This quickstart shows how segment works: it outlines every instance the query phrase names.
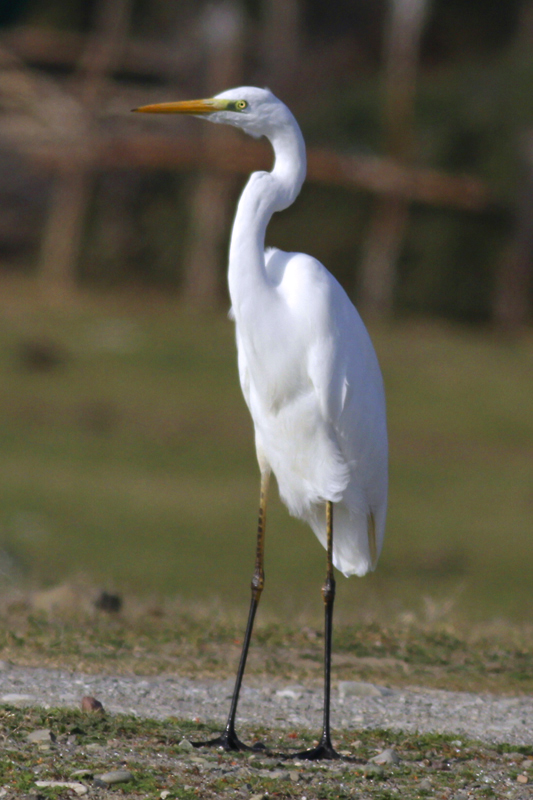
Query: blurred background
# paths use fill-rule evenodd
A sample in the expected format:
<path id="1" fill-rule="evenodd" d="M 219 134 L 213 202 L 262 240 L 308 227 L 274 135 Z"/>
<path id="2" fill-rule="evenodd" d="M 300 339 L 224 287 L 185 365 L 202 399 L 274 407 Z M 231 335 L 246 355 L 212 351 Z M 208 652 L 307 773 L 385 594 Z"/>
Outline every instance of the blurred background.
<path id="1" fill-rule="evenodd" d="M 467 619 L 530 619 L 533 612 L 533 335 L 533 1 L 527 0 L 228 0 L 91 0 L 2 0 L 0 15 L 0 589 L 54 586 L 83 576 L 108 591 L 246 606 L 254 552 L 258 480 L 251 425 L 238 385 L 232 324 L 227 320 L 226 252 L 235 204 L 248 172 L 271 164 L 267 145 L 193 119 L 131 115 L 130 108 L 157 101 L 207 97 L 235 85 L 267 85 L 294 110 L 308 143 L 308 180 L 295 206 L 271 220 L 266 243 L 314 254 L 339 278 L 367 321 L 383 368 L 388 398 L 391 448 L 391 489 L 388 538 L 377 573 L 364 579 L 339 582 L 339 609 L 348 619 L 383 614 L 460 615 Z M 309 530 L 290 518 L 274 496 L 268 518 L 265 604 L 275 613 L 320 611 L 325 555 Z"/>

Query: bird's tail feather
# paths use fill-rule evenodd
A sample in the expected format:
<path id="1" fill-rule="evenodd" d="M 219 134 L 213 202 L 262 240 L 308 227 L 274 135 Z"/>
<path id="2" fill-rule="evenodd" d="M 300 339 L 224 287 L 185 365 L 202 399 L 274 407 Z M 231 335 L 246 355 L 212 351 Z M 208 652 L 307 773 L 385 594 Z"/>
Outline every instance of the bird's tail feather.
<path id="1" fill-rule="evenodd" d="M 351 511 L 343 503 L 335 503 L 333 514 L 333 565 L 347 577 L 354 575 L 362 576 L 375 569 L 379 555 L 379 548 L 378 533 L 375 516 L 373 511 L 365 513 Z M 322 545 L 327 547 L 327 538 L 325 520 L 325 504 L 320 504 L 312 507 L 305 517 Z"/>

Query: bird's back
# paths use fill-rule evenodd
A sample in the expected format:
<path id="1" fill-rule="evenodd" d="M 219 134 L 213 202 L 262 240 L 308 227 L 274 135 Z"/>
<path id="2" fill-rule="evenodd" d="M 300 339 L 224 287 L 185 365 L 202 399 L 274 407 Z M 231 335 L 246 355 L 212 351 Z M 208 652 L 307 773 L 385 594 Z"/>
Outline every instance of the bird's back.
<path id="1" fill-rule="evenodd" d="M 271 287 L 268 308 L 258 308 L 253 324 L 236 319 L 241 385 L 254 422 L 258 459 L 263 470 L 268 465 L 276 476 L 281 496 L 292 514 L 307 521 L 325 546 L 326 540 L 324 505 L 326 500 L 334 501 L 334 564 L 345 574 L 364 574 L 375 566 L 384 536 L 387 490 L 387 442 L 384 393 L 379 365 L 369 336 L 355 308 L 338 282 L 319 262 L 307 255 L 270 250 L 266 254 L 266 267 Z"/>

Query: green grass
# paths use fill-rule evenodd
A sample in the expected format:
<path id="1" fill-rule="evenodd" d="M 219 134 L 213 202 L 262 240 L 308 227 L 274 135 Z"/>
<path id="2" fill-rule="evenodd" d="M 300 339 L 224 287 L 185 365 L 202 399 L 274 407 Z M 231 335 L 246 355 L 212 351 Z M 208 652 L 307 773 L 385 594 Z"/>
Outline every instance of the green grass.
<path id="1" fill-rule="evenodd" d="M 107 588 L 161 597 L 179 595 L 189 602 L 205 602 L 214 597 L 229 605 L 246 605 L 253 558 L 258 484 L 251 425 L 238 384 L 232 324 L 221 314 L 196 315 L 161 299 L 90 299 L 68 308 L 48 309 L 19 288 L 5 293 L 0 316 L 0 550 L 4 584 L 22 579 L 37 585 L 53 585 L 81 572 Z M 529 333 L 516 340 L 498 339 L 486 332 L 407 322 L 372 330 L 387 388 L 391 450 L 391 491 L 386 545 L 377 572 L 365 579 L 338 580 L 338 617 L 353 620 L 400 612 L 434 619 L 451 614 L 467 620 L 531 619 L 533 417 L 533 339 Z M 272 612 L 320 614 L 325 555 L 308 528 L 290 518 L 273 492 L 268 521 L 264 606 Z M 28 344 L 48 342 L 56 349 L 59 363 L 51 368 L 28 367 Z"/>
<path id="2" fill-rule="evenodd" d="M 125 798 L 157 798 L 164 790 L 171 799 L 216 798 L 236 794 L 248 797 L 313 798 L 317 800 L 361 798 L 371 800 L 391 800 L 396 797 L 412 800 L 422 797 L 448 797 L 457 795 L 525 797 L 516 782 L 518 774 L 531 781 L 532 748 L 492 748 L 485 744 L 438 734 L 409 734 L 384 730 L 333 731 L 335 742 L 343 754 L 350 754 L 351 761 L 321 763 L 282 760 L 261 754 L 238 753 L 224 754 L 206 748 L 187 753 L 180 746 L 180 740 L 198 735 L 207 737 L 216 729 L 174 718 L 158 722 L 124 715 L 101 715 L 63 709 L 21 709 L 0 706 L 0 734 L 5 755 L 0 764 L 0 782 L 10 797 L 28 797 L 27 792 L 35 791 L 35 780 L 73 781 L 72 773 L 83 769 L 85 773 L 81 780 L 89 789 L 95 775 L 125 766 L 132 774 L 132 781 L 98 791 L 98 796 L 119 796 Z M 273 752 L 294 752 L 312 745 L 312 734 L 243 727 L 242 734 L 249 741 L 262 739 Z M 366 762 L 385 748 L 394 748 L 401 760 L 396 764 L 377 769 Z M 53 744 L 39 747 L 27 741 L 28 731 L 48 728 L 56 738 Z M 39 795 L 50 799 L 67 796 L 63 788 L 39 788 Z"/>
<path id="3" fill-rule="evenodd" d="M 152 601 L 129 601 L 120 615 L 95 611 L 92 601 L 96 594 L 93 587 L 79 585 L 76 592 L 68 586 L 62 610 L 48 610 L 12 600 L 0 614 L 0 659 L 17 665 L 54 667 L 91 673 L 156 675 L 171 672 L 198 679 L 226 679 L 236 668 L 240 654 L 245 618 L 245 611 L 229 613 L 225 607 L 186 605 L 183 600 L 157 604 Z M 448 624 L 406 624 L 396 619 L 389 624 L 367 623 L 336 624 L 333 637 L 333 681 L 358 680 L 393 686 L 411 686 L 516 695 L 533 692 L 533 625 L 452 626 Z M 281 621 L 279 615 L 259 613 L 247 664 L 247 679 L 262 683 L 266 680 L 311 684 L 320 693 L 323 680 L 323 632 L 321 623 L 311 624 L 300 618 Z"/>

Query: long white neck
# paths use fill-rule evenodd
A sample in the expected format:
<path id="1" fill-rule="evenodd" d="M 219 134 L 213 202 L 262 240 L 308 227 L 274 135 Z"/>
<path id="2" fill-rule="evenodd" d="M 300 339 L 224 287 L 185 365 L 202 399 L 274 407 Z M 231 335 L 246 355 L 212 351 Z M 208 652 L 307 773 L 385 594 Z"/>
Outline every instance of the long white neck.
<path id="1" fill-rule="evenodd" d="M 233 309 L 237 319 L 241 309 L 247 300 L 253 300 L 271 290 L 265 268 L 264 248 L 266 228 L 273 214 L 290 206 L 300 192 L 306 173 L 306 157 L 304 140 L 297 122 L 287 108 L 287 122 L 268 135 L 276 158 L 271 173 L 259 172 L 252 174 L 239 200 L 230 243 L 228 280 Z"/>

